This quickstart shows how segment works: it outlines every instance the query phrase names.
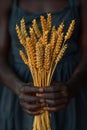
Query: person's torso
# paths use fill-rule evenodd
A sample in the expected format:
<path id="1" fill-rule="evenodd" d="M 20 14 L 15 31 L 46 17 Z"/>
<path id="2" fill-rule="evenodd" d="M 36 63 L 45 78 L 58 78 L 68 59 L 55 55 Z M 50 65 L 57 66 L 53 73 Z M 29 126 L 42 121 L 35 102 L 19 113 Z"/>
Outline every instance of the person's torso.
<path id="1" fill-rule="evenodd" d="M 38 20 L 37 21 L 40 28 L 40 15 L 44 15 L 46 18 L 47 14 L 46 12 L 40 12 L 36 13 L 30 12 L 24 9 L 19 7 L 18 5 L 18 1 L 16 0 L 14 2 L 13 9 L 11 14 L 9 26 L 9 30 L 11 38 L 11 43 L 10 56 L 10 60 L 13 67 L 16 68 L 16 66 L 22 64 L 20 65 L 25 66 L 23 62 L 19 53 L 19 50 L 23 49 L 24 50 L 23 46 L 20 43 L 17 36 L 16 30 L 15 28 L 17 23 L 19 26 L 20 22 L 20 21 L 23 17 L 25 20 L 25 22 L 27 30 L 28 31 L 32 24 L 32 20 L 34 19 Z M 72 20 L 75 19 L 76 23 L 74 32 L 72 36 L 72 37 L 69 42 L 69 46 L 63 58 L 63 59 L 67 59 L 67 57 L 69 57 L 78 53 L 79 53 L 79 34 L 80 26 L 79 28 L 80 19 L 78 9 L 76 2 L 76 0 L 69 0 L 69 5 L 68 5 L 62 9 L 59 9 L 61 10 L 51 12 L 52 16 L 52 24 L 57 27 L 58 27 L 58 25 L 62 22 L 64 22 L 65 25 L 64 32 L 66 32 Z"/>

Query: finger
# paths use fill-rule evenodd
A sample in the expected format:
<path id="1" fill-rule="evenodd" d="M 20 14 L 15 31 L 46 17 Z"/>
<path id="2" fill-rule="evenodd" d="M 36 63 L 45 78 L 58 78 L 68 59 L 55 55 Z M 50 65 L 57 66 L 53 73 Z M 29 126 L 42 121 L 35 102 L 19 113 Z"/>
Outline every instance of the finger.
<path id="1" fill-rule="evenodd" d="M 63 98 L 64 99 L 54 100 L 47 100 L 46 99 L 45 104 L 46 102 L 49 107 L 54 107 L 60 105 L 67 104 L 68 102 L 68 100 Z"/>
<path id="2" fill-rule="evenodd" d="M 64 104 L 59 106 L 53 107 L 45 107 L 42 109 L 50 112 L 55 112 L 60 110 L 66 107 L 66 104 Z"/>
<path id="3" fill-rule="evenodd" d="M 67 91 L 67 87 L 62 84 L 60 84 L 56 83 L 58 84 L 50 87 L 46 87 L 42 89 L 45 89 L 43 90 L 45 94 L 46 93 L 59 92 L 63 91 Z"/>
<path id="4" fill-rule="evenodd" d="M 64 98 L 68 96 L 66 95 L 65 94 L 61 92 L 62 93 L 46 93 L 38 94 L 39 99 L 40 98 L 47 99 L 53 99 L 54 100 L 55 99 Z"/>
<path id="5" fill-rule="evenodd" d="M 31 111 L 26 109 L 22 109 L 26 112 L 27 112 L 27 114 L 35 116 L 35 115 L 39 115 L 43 113 L 43 111 Z"/>
<path id="6" fill-rule="evenodd" d="M 45 87 L 44 89 L 44 93 L 48 93 L 51 92 L 49 93 L 54 92 L 60 92 L 61 90 L 61 88 L 60 87 L 56 87 L 52 86 L 50 87 Z"/>
<path id="7" fill-rule="evenodd" d="M 38 93 L 43 92 L 43 88 L 34 87 L 32 86 L 33 87 L 29 86 L 25 86 L 23 87 L 22 87 L 20 91 L 24 93 Z"/>
<path id="8" fill-rule="evenodd" d="M 40 98 L 36 96 L 28 95 L 21 94 L 19 98 L 20 98 L 20 101 L 28 102 L 33 103 L 40 102 Z"/>
<path id="9" fill-rule="evenodd" d="M 34 111 L 39 110 L 44 107 L 44 104 L 28 104 L 24 102 L 22 102 L 20 103 L 23 109 L 30 110 Z"/>

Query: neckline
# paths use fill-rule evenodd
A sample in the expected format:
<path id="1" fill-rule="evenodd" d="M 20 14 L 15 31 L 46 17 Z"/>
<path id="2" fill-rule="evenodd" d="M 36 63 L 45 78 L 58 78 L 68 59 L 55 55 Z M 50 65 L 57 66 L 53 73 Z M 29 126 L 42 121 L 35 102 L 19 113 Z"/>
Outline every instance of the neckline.
<path id="1" fill-rule="evenodd" d="M 21 13 L 21 11 L 27 14 L 32 15 L 41 15 L 45 14 L 50 13 L 53 15 L 53 14 L 57 14 L 65 11 L 65 10 L 69 10 L 70 9 L 71 10 L 70 6 L 68 5 L 63 8 L 62 8 L 57 11 L 45 12 L 39 12 L 33 13 L 35 12 L 30 12 L 23 8 L 18 6 L 15 4 L 16 9 L 18 9 Z"/>
<path id="2" fill-rule="evenodd" d="M 23 12 L 27 14 L 35 15 L 39 15 L 43 14 L 41 15 L 49 13 L 54 14 L 60 13 L 65 11 L 66 10 L 70 9 L 70 7 L 68 6 L 64 7 L 64 8 L 57 11 L 45 12 L 35 12 L 37 13 L 27 11 L 27 10 L 20 7 L 17 7 L 16 5 L 16 7 L 18 10 Z"/>

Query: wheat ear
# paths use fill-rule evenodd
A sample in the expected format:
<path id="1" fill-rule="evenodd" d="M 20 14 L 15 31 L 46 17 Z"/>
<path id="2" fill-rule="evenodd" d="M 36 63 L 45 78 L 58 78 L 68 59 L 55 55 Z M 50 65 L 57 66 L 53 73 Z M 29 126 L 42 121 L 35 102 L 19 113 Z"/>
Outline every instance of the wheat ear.
<path id="1" fill-rule="evenodd" d="M 55 48 L 53 54 L 52 60 L 55 61 L 57 57 L 58 53 L 59 54 L 61 47 L 64 35 L 65 34 L 61 33 L 58 38 L 56 43 Z"/>
<path id="2" fill-rule="evenodd" d="M 64 27 L 64 23 L 62 22 L 59 26 L 57 30 L 57 35 L 59 36 L 62 32 Z"/>
<path id="3" fill-rule="evenodd" d="M 56 65 L 57 65 L 57 64 L 62 58 L 68 46 L 66 43 L 62 48 L 60 52 L 55 61 Z"/>
<path id="4" fill-rule="evenodd" d="M 30 38 L 27 38 L 26 41 L 26 48 L 27 54 L 30 59 L 30 61 L 33 69 L 34 68 L 36 67 L 36 59 L 35 50 L 33 44 L 31 42 Z"/>
<path id="5" fill-rule="evenodd" d="M 43 34 L 46 30 L 47 32 L 47 23 L 45 18 L 43 17 L 45 16 L 40 16 L 40 19 L 42 28 Z"/>
<path id="6" fill-rule="evenodd" d="M 45 46 L 47 45 L 48 41 L 48 31 L 45 31 L 43 34 L 42 44 Z"/>
<path id="7" fill-rule="evenodd" d="M 28 65 L 28 59 L 22 50 L 20 50 L 20 55 L 25 64 Z"/>
<path id="8" fill-rule="evenodd" d="M 26 30 L 25 21 L 23 17 L 20 22 L 21 24 L 20 23 L 21 27 L 21 31 L 23 35 L 25 38 L 29 36 L 28 35 Z"/>
<path id="9" fill-rule="evenodd" d="M 30 28 L 30 32 L 29 30 L 30 34 L 30 36 L 32 43 L 33 45 L 34 43 L 34 47 L 35 46 L 37 42 L 37 37 L 36 39 L 35 33 L 33 28 Z"/>
<path id="10" fill-rule="evenodd" d="M 52 54 L 55 46 L 56 40 L 56 34 L 57 33 L 53 32 L 51 38 L 50 44 L 51 48 L 51 52 Z"/>
<path id="11" fill-rule="evenodd" d="M 16 25 L 16 29 L 17 35 L 21 44 L 25 47 L 26 45 L 26 41 L 23 35 L 22 34 L 22 33 L 18 25 Z"/>
<path id="12" fill-rule="evenodd" d="M 51 30 L 52 22 L 52 17 L 50 13 L 48 13 L 47 16 L 47 25 L 49 32 Z"/>
<path id="13" fill-rule="evenodd" d="M 69 39 L 70 39 L 71 36 L 75 27 L 75 20 L 71 20 L 73 21 L 71 23 L 65 36 L 65 42 Z"/>
<path id="14" fill-rule="evenodd" d="M 37 24 L 36 20 L 35 18 L 32 22 L 32 25 L 35 32 L 38 38 L 42 37 L 41 36 L 41 33 Z"/>
<path id="15" fill-rule="evenodd" d="M 60 52 L 57 57 L 55 61 L 55 64 L 53 68 L 52 67 L 52 72 L 50 78 L 50 83 L 52 79 L 52 75 L 53 76 L 55 70 L 58 63 L 62 58 L 68 46 L 69 45 L 65 44 L 60 51 Z"/>
<path id="16" fill-rule="evenodd" d="M 44 61 L 44 69 L 47 71 L 49 71 L 51 63 L 51 49 L 50 44 L 47 44 L 45 48 L 45 52 Z"/>
<path id="17" fill-rule="evenodd" d="M 43 63 L 43 55 L 44 57 L 43 45 L 39 43 L 37 43 L 36 46 L 36 65 L 39 70 L 39 68 L 42 69 Z"/>

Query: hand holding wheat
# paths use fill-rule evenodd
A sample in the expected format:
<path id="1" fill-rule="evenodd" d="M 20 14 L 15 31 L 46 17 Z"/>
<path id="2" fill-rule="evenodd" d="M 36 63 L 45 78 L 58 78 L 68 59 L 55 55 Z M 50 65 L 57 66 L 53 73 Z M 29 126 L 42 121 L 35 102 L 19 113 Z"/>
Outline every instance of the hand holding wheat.
<path id="1" fill-rule="evenodd" d="M 34 84 L 36 86 L 44 87 L 45 86 L 49 87 L 55 70 L 57 65 L 62 58 L 68 46 L 66 43 L 67 40 L 70 39 L 71 36 L 74 29 L 75 24 L 75 20 L 72 20 L 72 21 L 68 30 L 66 34 L 63 33 L 64 23 L 61 23 L 57 29 L 56 28 L 55 26 L 52 26 L 52 18 L 51 14 L 47 14 L 47 19 L 44 18 L 44 16 L 40 16 L 42 31 L 39 28 L 36 20 L 35 18 L 32 22 L 32 26 L 29 30 L 29 32 L 30 36 L 28 36 L 26 29 L 25 23 L 24 19 L 21 20 L 20 25 L 21 26 L 16 25 L 16 31 L 21 44 L 23 45 L 26 51 L 27 55 L 27 57 L 22 50 L 20 50 L 20 54 L 24 62 L 29 68 L 30 69 Z M 49 111 L 43 111 L 43 114 L 37 116 L 36 115 L 34 119 L 33 130 L 51 130 L 50 123 L 50 114 L 47 112 Z"/>

